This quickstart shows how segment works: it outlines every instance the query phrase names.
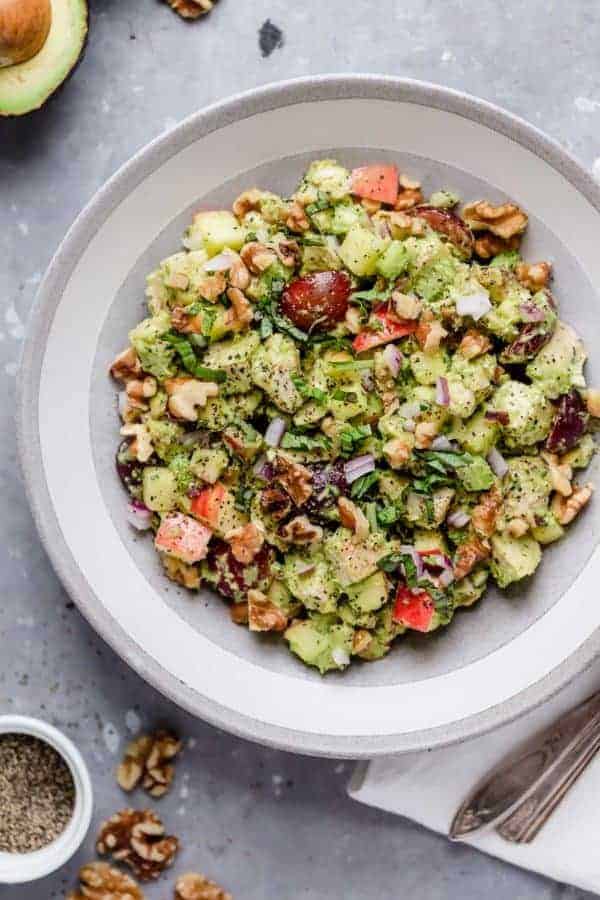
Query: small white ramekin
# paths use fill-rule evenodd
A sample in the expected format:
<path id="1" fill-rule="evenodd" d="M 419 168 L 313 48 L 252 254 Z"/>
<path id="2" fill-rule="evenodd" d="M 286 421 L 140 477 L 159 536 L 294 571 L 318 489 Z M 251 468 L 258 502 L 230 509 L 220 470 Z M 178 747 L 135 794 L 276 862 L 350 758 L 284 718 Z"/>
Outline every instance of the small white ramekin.
<path id="1" fill-rule="evenodd" d="M 13 733 L 30 735 L 48 743 L 62 756 L 69 768 L 73 778 L 75 790 L 75 802 L 72 817 L 64 831 L 50 844 L 36 851 L 22 854 L 0 852 L 0 885 L 14 884 L 30 882 L 48 875 L 57 870 L 73 856 L 80 846 L 89 828 L 93 807 L 93 793 L 88 769 L 80 753 L 72 742 L 61 732 L 42 720 L 18 715 L 2 715 L 0 719 L 0 734 Z"/>

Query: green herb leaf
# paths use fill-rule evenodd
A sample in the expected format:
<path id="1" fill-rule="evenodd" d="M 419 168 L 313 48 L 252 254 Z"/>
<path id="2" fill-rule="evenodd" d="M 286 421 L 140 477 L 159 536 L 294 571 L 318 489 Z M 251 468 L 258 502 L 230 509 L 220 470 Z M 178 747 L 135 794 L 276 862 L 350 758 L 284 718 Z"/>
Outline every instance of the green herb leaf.
<path id="1" fill-rule="evenodd" d="M 351 490 L 351 497 L 357 499 L 363 498 L 373 486 L 377 484 L 379 480 L 379 472 L 374 471 L 362 476 L 352 483 Z"/>
<path id="2" fill-rule="evenodd" d="M 164 337 L 165 341 L 174 347 L 181 360 L 183 367 L 191 374 L 198 379 L 219 382 L 224 382 L 227 376 L 224 371 L 205 367 L 200 364 L 192 346 L 188 340 L 180 335 L 172 333 L 167 333 Z"/>
<path id="3" fill-rule="evenodd" d="M 323 390 L 310 385 L 300 376 L 296 374 L 292 374 L 291 378 L 294 385 L 302 397 L 306 399 L 313 400 L 321 405 L 327 402 L 327 393 Z"/>
<path id="4" fill-rule="evenodd" d="M 372 435 L 372 430 L 370 425 L 359 425 L 355 426 L 349 425 L 344 428 L 339 434 L 342 453 L 349 456 L 353 454 L 359 445 L 363 440 Z"/>
<path id="5" fill-rule="evenodd" d="M 313 436 L 306 434 L 300 434 L 288 431 L 283 436 L 280 446 L 284 449 L 304 451 L 323 450 L 328 451 L 331 446 L 330 440 L 324 435 L 319 435 Z"/>

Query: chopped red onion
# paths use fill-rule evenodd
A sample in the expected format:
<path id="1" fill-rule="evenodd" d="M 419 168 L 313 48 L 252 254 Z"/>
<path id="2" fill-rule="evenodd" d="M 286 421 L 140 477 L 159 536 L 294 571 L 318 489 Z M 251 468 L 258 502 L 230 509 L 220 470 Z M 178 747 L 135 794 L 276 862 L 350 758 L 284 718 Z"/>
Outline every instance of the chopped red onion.
<path id="1" fill-rule="evenodd" d="M 203 267 L 206 272 L 221 272 L 230 269 L 235 259 L 235 255 L 230 251 L 227 250 L 213 257 L 205 263 Z"/>
<path id="2" fill-rule="evenodd" d="M 540 322 L 545 319 L 545 315 L 544 311 L 531 302 L 526 302 L 520 305 L 520 310 L 524 320 L 528 322 Z"/>
<path id="3" fill-rule="evenodd" d="M 445 588 L 449 586 L 454 580 L 454 574 L 452 569 L 445 569 L 438 578 L 438 581 L 441 586 Z"/>
<path id="4" fill-rule="evenodd" d="M 374 471 L 375 467 L 375 461 L 372 454 L 367 454 L 355 458 L 347 462 L 344 466 L 344 474 L 348 484 L 352 483 L 362 476 Z"/>
<path id="5" fill-rule="evenodd" d="M 372 375 L 370 371 L 367 370 L 362 373 L 361 378 L 361 383 L 363 387 L 366 391 L 370 393 L 375 390 L 375 383 L 373 379 Z"/>
<path id="6" fill-rule="evenodd" d="M 325 242 L 328 247 L 334 254 L 338 255 L 340 248 L 340 242 L 336 236 L 332 235 L 325 235 Z"/>
<path id="7" fill-rule="evenodd" d="M 269 468 L 269 464 L 266 455 L 262 454 L 255 463 L 253 467 L 253 473 L 259 477 L 266 477 Z"/>
<path id="8" fill-rule="evenodd" d="M 272 447 L 278 447 L 285 432 L 287 427 L 285 420 L 280 417 L 276 417 L 270 421 L 264 436 L 265 443 Z"/>
<path id="9" fill-rule="evenodd" d="M 446 407 L 450 405 L 450 395 L 448 382 L 446 378 L 442 376 L 437 378 L 436 387 L 436 403 L 441 406 Z"/>
<path id="10" fill-rule="evenodd" d="M 387 367 L 394 378 L 398 376 L 403 360 L 403 355 L 397 346 L 392 343 L 388 343 L 383 351 L 383 359 Z"/>
<path id="11" fill-rule="evenodd" d="M 432 442 L 431 446 L 433 450 L 440 451 L 451 451 L 454 449 L 454 445 L 447 437 L 443 436 L 437 436 Z"/>
<path id="12" fill-rule="evenodd" d="M 485 413 L 485 418 L 488 420 L 497 422 L 503 425 L 509 425 L 510 421 L 509 415 L 507 411 L 499 410 L 487 410 Z"/>
<path id="13" fill-rule="evenodd" d="M 476 321 L 488 313 L 492 308 L 488 292 L 483 289 L 474 293 L 456 298 L 456 309 L 458 314 L 462 316 L 470 316 Z"/>
<path id="14" fill-rule="evenodd" d="M 459 529 L 464 527 L 470 522 L 470 515 L 462 510 L 456 510 L 448 515 L 446 520 L 448 525 L 453 528 L 457 528 Z"/>
<path id="15" fill-rule="evenodd" d="M 125 416 L 127 412 L 129 405 L 129 399 L 127 394 L 125 390 L 118 393 L 118 413 L 122 420 L 125 420 Z"/>
<path id="16" fill-rule="evenodd" d="M 411 545 L 400 545 L 400 552 L 404 554 L 410 555 L 416 569 L 416 575 L 419 580 L 424 574 L 424 566 L 422 558 L 419 552 Z"/>
<path id="17" fill-rule="evenodd" d="M 503 478 L 508 471 L 508 466 L 504 458 L 498 450 L 495 447 L 491 449 L 486 458 L 488 463 L 494 472 L 499 478 Z"/>
<path id="18" fill-rule="evenodd" d="M 151 510 L 146 507 L 142 502 L 134 499 L 128 504 L 126 516 L 128 522 L 131 526 L 140 531 L 144 531 L 150 529 L 152 524 L 152 518 L 153 514 Z"/>

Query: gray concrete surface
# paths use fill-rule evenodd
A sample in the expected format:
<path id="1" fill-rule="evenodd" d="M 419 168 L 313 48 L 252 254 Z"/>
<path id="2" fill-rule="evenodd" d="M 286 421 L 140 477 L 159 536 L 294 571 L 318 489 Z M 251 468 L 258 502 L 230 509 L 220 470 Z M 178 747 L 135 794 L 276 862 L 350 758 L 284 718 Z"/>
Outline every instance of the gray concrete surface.
<path id="1" fill-rule="evenodd" d="M 97 801 L 94 825 L 123 804 L 112 775 L 120 746 L 134 728 L 168 723 L 190 739 L 172 795 L 160 804 L 168 828 L 181 837 L 184 849 L 173 873 L 196 867 L 228 886 L 237 900 L 362 900 L 366 898 L 558 900 L 582 900 L 586 894 L 523 872 L 432 835 L 406 821 L 359 806 L 344 796 L 350 765 L 300 758 L 244 743 L 187 717 L 147 686 L 99 640 L 66 597 L 43 552 L 28 511 L 17 465 L 13 423 L 14 381 L 21 344 L 36 286 L 61 237 L 83 204 L 116 168 L 150 139 L 196 109 L 236 91 L 273 80 L 316 72 L 382 72 L 433 80 L 484 96 L 533 121 L 591 166 L 600 154 L 600 65 L 598 58 L 600 7 L 588 0 L 505 0 L 376 0 L 304 0 L 221 0 L 210 18 L 188 27 L 158 0 L 93 0 L 91 37 L 84 61 L 67 87 L 44 111 L 25 120 L 0 122 L 0 375 L 3 400 L 0 411 L 0 710 L 43 716 L 65 730 L 80 746 L 92 769 Z M 0 888 L 1 900 L 50 900 L 74 885 L 77 866 L 94 856 L 92 834 L 77 858 L 59 874 L 31 887 Z M 146 891 L 150 900 L 171 897 L 171 876 Z M 281 38 L 268 29 L 258 32 L 268 19 L 282 31 Z"/>

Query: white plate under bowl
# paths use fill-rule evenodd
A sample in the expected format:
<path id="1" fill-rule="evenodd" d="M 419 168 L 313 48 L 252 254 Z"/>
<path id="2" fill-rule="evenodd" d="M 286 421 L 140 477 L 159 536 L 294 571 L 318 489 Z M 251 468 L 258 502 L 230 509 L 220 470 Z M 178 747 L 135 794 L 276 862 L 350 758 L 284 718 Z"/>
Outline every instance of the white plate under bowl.
<path id="1" fill-rule="evenodd" d="M 257 89 L 200 112 L 141 151 L 100 191 L 74 224 L 51 264 L 33 310 L 20 379 L 20 444 L 29 497 L 45 547 L 71 595 L 98 632 L 146 679 L 186 709 L 219 726 L 252 739 L 298 752 L 358 758 L 431 747 L 464 739 L 505 722 L 547 698 L 587 665 L 600 650 L 598 506 L 593 504 L 574 525 L 566 539 L 548 550 L 537 576 L 506 593 L 492 591 L 473 609 L 458 612 L 451 627 L 436 636 L 400 640 L 386 659 L 322 678 L 291 656 L 283 642 L 258 636 L 231 625 L 225 605 L 214 594 L 189 595 L 165 580 L 148 538 L 137 537 L 124 521 L 125 498 L 113 466 L 118 434 L 114 387 L 105 372 L 126 341 L 126 332 L 144 315 L 144 276 L 161 258 L 175 251 L 194 207 L 228 205 L 242 189 L 255 185 L 290 193 L 309 159 L 331 154 L 349 165 L 366 160 L 394 160 L 429 191 L 438 187 L 456 188 L 465 199 L 513 197 L 528 210 L 532 222 L 524 251 L 530 259 L 550 258 L 555 262 L 556 292 L 563 314 L 587 339 L 590 378 L 600 382 L 599 307 L 595 287 L 600 284 L 600 192 L 588 174 L 563 150 L 526 123 L 482 101 L 437 86 L 377 76 L 333 76 L 295 81 Z"/>

